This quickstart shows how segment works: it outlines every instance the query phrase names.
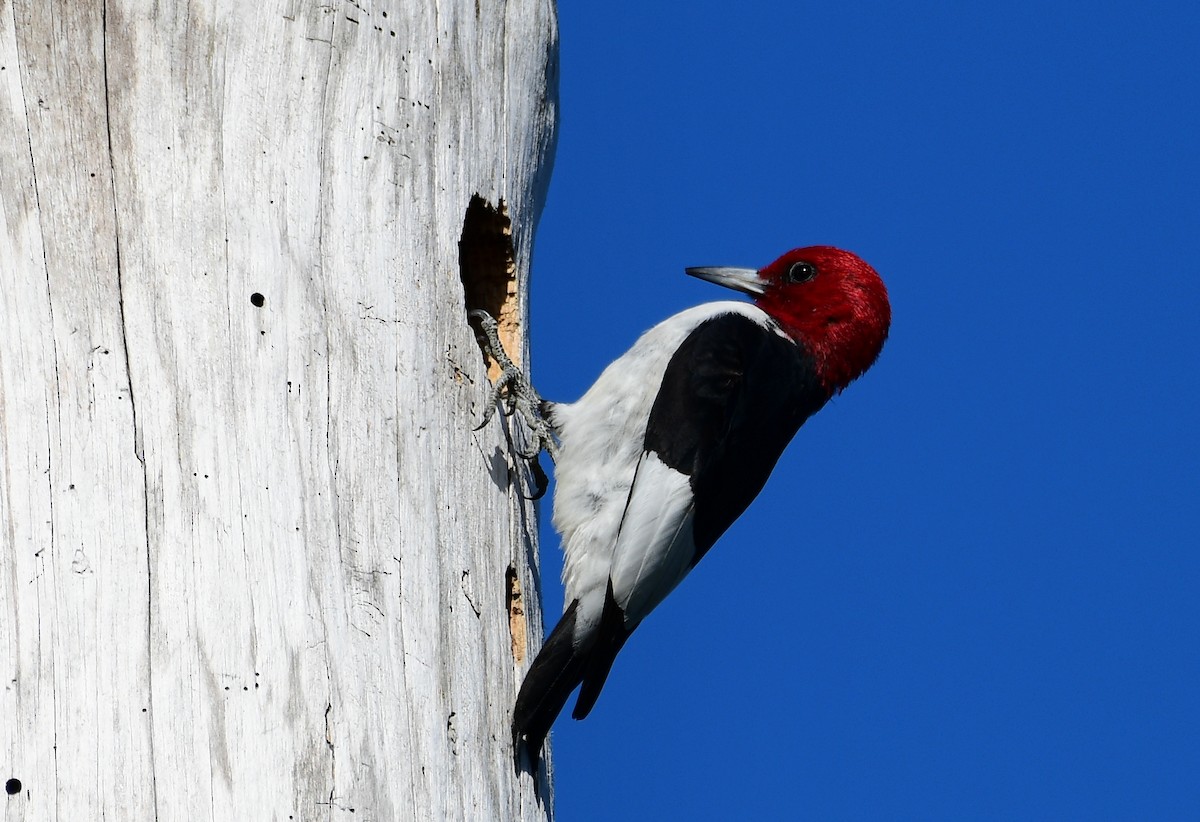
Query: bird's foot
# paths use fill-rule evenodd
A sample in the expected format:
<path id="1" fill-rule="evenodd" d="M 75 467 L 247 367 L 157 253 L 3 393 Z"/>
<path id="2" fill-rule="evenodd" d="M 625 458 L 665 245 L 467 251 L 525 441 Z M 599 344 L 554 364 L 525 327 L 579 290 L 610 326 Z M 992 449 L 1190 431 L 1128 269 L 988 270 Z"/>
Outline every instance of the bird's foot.
<path id="1" fill-rule="evenodd" d="M 485 350 L 501 369 L 501 374 L 494 384 L 481 422 L 475 430 L 481 429 L 489 423 L 498 407 L 502 407 L 506 416 L 518 413 L 530 430 L 532 451 L 528 453 L 517 451 L 519 455 L 528 460 L 535 460 L 543 449 L 547 452 L 553 461 L 557 461 L 559 448 L 553 427 L 542 413 L 546 405 L 529 380 L 507 355 L 498 337 L 496 320 L 485 311 L 476 309 L 469 312 L 469 317 L 478 321 L 483 334 L 482 341 Z"/>

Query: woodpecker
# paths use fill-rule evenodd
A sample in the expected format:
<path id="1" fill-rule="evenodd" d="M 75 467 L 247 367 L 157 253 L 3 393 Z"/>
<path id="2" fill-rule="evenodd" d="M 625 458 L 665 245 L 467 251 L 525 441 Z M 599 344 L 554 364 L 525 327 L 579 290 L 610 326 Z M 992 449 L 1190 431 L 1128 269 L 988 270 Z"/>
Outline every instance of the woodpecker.
<path id="1" fill-rule="evenodd" d="M 751 295 L 752 301 L 713 301 L 676 314 L 646 332 L 627 353 L 608 366 L 582 398 L 572 404 L 544 402 L 504 354 L 490 328 L 491 351 L 505 370 L 494 391 L 530 422 L 537 448 L 546 447 L 555 461 L 554 524 L 564 547 L 565 610 L 525 677 L 515 704 L 512 727 L 517 756 L 523 739 L 534 772 L 545 737 L 573 691 L 581 688 L 571 716 L 582 720 L 592 710 L 615 659 L 634 630 L 682 580 L 760 492 L 783 451 L 803 423 L 875 362 L 887 337 L 891 314 L 886 288 L 873 268 L 853 253 L 826 245 L 791 250 L 761 270 L 723 267 L 687 268 L 687 274 Z"/>

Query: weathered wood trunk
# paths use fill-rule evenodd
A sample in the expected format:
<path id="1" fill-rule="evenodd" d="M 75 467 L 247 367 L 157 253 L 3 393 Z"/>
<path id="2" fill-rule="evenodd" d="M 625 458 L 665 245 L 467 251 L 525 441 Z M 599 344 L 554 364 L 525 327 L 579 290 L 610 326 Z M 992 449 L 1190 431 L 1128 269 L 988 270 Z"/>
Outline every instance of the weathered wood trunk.
<path id="1" fill-rule="evenodd" d="M 529 483 L 497 424 L 472 432 L 488 396 L 485 363 L 465 316 L 464 289 L 502 317 L 509 347 L 522 354 L 530 243 L 548 178 L 555 122 L 556 25 L 552 0 L 361 0 L 0 0 L 0 674 L 0 779 L 6 780 L 6 820 L 542 819 L 531 779 L 514 772 L 508 723 L 528 641 L 538 638 L 535 511 L 516 493 Z M 474 229 L 463 222 L 475 193 L 509 207 L 515 256 L 508 257 L 503 217 L 476 201 Z"/>

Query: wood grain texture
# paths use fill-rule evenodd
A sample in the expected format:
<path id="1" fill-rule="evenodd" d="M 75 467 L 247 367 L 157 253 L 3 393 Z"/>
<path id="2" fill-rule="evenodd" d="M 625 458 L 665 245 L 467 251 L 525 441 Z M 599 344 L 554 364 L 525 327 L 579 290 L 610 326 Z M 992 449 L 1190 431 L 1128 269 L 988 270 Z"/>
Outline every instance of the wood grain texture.
<path id="1" fill-rule="evenodd" d="M 535 509 L 515 492 L 529 484 L 498 423 L 472 433 L 488 394 L 486 367 L 464 314 L 457 246 L 471 195 L 506 201 L 513 223 L 519 317 L 525 318 L 531 244 L 549 176 L 556 119 L 556 26 L 553 2 L 221 0 L 0 0 L 0 596 L 0 777 L 21 779 L 21 793 L 1 798 L 7 819 L 308 820 L 544 819 L 530 779 L 513 770 L 508 723 L 521 673 L 510 632 L 510 567 L 514 567 L 530 642 L 540 643 Z"/>

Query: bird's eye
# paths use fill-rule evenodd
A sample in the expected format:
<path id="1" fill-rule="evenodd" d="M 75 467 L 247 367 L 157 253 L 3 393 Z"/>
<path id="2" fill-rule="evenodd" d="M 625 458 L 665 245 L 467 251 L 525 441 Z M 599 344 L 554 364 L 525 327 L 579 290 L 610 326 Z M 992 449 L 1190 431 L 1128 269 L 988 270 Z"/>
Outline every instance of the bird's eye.
<path id="1" fill-rule="evenodd" d="M 798 262 L 793 264 L 788 270 L 787 279 L 789 283 L 801 283 L 810 281 L 816 276 L 817 270 L 815 266 L 810 263 L 804 262 Z"/>

